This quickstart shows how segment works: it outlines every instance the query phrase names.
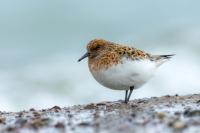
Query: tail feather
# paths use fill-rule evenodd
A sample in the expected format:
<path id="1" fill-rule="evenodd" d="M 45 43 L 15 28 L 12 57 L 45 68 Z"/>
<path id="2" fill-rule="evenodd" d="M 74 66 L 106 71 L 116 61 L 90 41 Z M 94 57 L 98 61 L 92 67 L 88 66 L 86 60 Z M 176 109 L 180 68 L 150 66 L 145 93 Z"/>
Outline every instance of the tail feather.
<path id="1" fill-rule="evenodd" d="M 176 54 L 172 54 L 168 55 L 154 55 L 152 56 L 152 60 L 156 62 L 157 67 L 158 67 L 163 64 L 163 63 L 167 61 L 175 55 Z"/>
<path id="2" fill-rule="evenodd" d="M 172 54 L 168 55 L 159 55 L 160 58 L 168 59 L 172 58 L 175 54 Z"/>

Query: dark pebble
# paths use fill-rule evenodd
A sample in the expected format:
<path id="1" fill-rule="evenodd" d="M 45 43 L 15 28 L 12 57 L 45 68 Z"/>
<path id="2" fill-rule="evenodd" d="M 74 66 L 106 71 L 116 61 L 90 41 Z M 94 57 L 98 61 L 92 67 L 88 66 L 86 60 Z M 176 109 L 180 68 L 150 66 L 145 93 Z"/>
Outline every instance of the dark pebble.
<path id="1" fill-rule="evenodd" d="M 170 98 L 172 96 L 168 95 L 165 95 L 165 97 Z"/>
<path id="2" fill-rule="evenodd" d="M 184 113 L 184 115 L 189 117 L 200 116 L 200 110 L 186 110 Z"/>
<path id="3" fill-rule="evenodd" d="M 55 129 L 56 128 L 64 129 L 65 127 L 65 125 L 63 123 L 59 122 L 55 125 Z"/>
<path id="4" fill-rule="evenodd" d="M 6 131 L 11 132 L 15 131 L 16 129 L 16 127 L 10 127 L 12 126 L 8 127 L 7 126 Z"/>
<path id="5" fill-rule="evenodd" d="M 50 120 L 49 118 L 43 118 L 41 119 L 36 119 L 32 120 L 29 126 L 32 128 L 37 129 L 40 127 L 47 126 L 49 124 Z"/>
<path id="6" fill-rule="evenodd" d="M 42 109 L 42 112 L 46 112 L 46 109 Z"/>
<path id="7" fill-rule="evenodd" d="M 37 111 L 33 108 L 32 108 L 28 111 Z"/>
<path id="8" fill-rule="evenodd" d="M 134 104 L 130 106 L 134 108 L 139 106 L 135 104 Z"/>
<path id="9" fill-rule="evenodd" d="M 58 106 L 55 106 L 50 109 L 51 110 L 55 112 L 58 112 L 62 109 Z"/>
<path id="10" fill-rule="evenodd" d="M 84 107 L 84 109 L 95 109 L 96 107 L 96 105 L 92 103 L 93 104 L 89 104 Z"/>
<path id="11" fill-rule="evenodd" d="M 196 103 L 200 103 L 200 99 L 199 101 L 198 99 Z"/>
<path id="12" fill-rule="evenodd" d="M 18 117 L 22 117 L 24 114 L 24 112 L 19 112 Z"/>
<path id="13" fill-rule="evenodd" d="M 71 118 L 74 116 L 72 114 L 68 114 L 68 117 Z"/>
<path id="14" fill-rule="evenodd" d="M 140 100 L 139 99 L 137 103 L 147 103 L 149 101 L 141 99 Z"/>
<path id="15" fill-rule="evenodd" d="M 27 119 L 18 119 L 15 123 L 20 125 L 21 126 L 25 125 L 27 123 Z"/>
<path id="16" fill-rule="evenodd" d="M 97 103 L 97 106 L 102 106 L 106 105 L 106 103 Z"/>
<path id="17" fill-rule="evenodd" d="M 0 117 L 0 124 L 5 124 L 6 118 L 2 117 Z"/>
<path id="18" fill-rule="evenodd" d="M 41 117 L 41 114 L 36 111 L 33 112 L 34 117 L 39 117 L 37 118 Z"/>
<path id="19" fill-rule="evenodd" d="M 181 112 L 176 112 L 174 113 L 176 116 L 180 116 L 181 114 Z"/>
<path id="20" fill-rule="evenodd" d="M 132 117 L 134 118 L 135 116 L 136 118 L 136 114 L 134 113 L 132 113 L 131 116 Z"/>
<path id="21" fill-rule="evenodd" d="M 82 122 L 82 123 L 77 124 L 80 126 L 90 126 L 90 123 L 86 122 Z"/>

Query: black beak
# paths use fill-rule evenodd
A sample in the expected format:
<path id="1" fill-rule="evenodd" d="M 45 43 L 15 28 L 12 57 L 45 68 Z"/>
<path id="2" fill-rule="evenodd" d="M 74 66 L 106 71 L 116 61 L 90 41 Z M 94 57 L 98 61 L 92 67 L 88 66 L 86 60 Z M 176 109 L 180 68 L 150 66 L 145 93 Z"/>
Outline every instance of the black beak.
<path id="1" fill-rule="evenodd" d="M 79 62 L 90 55 L 89 54 L 88 52 L 82 56 L 78 61 Z"/>

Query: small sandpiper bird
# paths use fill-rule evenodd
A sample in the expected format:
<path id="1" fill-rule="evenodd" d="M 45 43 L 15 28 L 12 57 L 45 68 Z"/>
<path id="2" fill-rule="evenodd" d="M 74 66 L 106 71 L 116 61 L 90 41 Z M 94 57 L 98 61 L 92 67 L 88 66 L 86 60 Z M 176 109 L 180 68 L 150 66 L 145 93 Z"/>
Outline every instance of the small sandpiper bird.
<path id="1" fill-rule="evenodd" d="M 133 90 L 138 88 L 140 87 L 148 81 L 154 74 L 157 68 L 162 64 L 173 56 L 173 54 L 169 55 L 152 55 L 141 50 L 131 47 L 125 46 L 108 41 L 101 39 L 95 39 L 91 41 L 90 41 L 87 46 L 87 53 L 84 55 L 78 60 L 79 62 L 85 58 L 88 57 L 88 63 L 89 69 L 93 76 L 99 83 L 108 88 L 116 90 L 125 90 L 125 103 L 129 103 L 128 102 L 131 96 Z"/>

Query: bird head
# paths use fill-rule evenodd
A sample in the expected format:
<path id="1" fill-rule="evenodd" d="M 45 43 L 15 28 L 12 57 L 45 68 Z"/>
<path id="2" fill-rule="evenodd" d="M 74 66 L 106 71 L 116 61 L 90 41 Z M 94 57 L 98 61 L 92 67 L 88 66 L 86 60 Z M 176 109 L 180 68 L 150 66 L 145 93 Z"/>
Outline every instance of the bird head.
<path id="1" fill-rule="evenodd" d="M 91 41 L 87 44 L 87 52 L 78 60 L 79 62 L 84 59 L 84 58 L 89 57 L 90 59 L 95 58 L 99 56 L 104 53 L 105 53 L 105 52 L 107 49 L 110 43 L 110 42 L 107 41 L 102 39 L 95 39 Z"/>

